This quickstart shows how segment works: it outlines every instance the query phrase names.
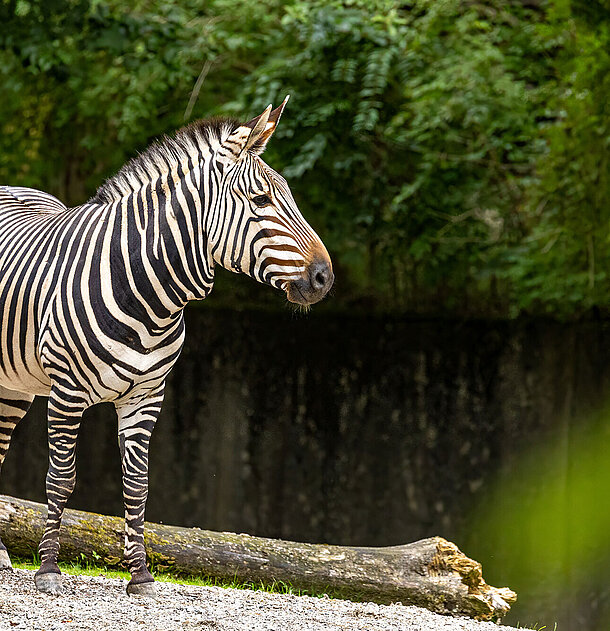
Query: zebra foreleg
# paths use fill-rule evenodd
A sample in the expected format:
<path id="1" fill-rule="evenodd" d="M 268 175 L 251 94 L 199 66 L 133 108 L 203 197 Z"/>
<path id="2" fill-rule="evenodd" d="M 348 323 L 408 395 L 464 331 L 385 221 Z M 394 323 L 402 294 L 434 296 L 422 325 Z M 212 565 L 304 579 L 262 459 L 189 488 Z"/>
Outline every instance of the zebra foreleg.
<path id="1" fill-rule="evenodd" d="M 79 395 L 59 393 L 53 390 L 49 398 L 48 417 L 49 466 L 46 480 L 46 485 L 48 513 L 45 531 L 39 546 L 41 565 L 35 576 L 36 587 L 39 591 L 52 594 L 61 594 L 61 576 L 57 561 L 59 550 L 59 533 L 62 516 L 66 503 L 74 488 L 76 480 L 76 443 L 81 421 L 81 416 L 87 405 L 84 398 Z"/>
<path id="2" fill-rule="evenodd" d="M 146 553 L 144 545 L 144 518 L 145 506 L 148 493 L 148 454 L 150 437 L 161 408 L 164 390 L 160 390 L 142 400 L 121 403 L 116 405 L 119 422 L 118 432 L 122 463 L 124 505 L 125 509 L 125 559 L 132 577 L 127 587 L 127 593 L 154 597 L 156 593 L 153 577 L 146 565 Z"/>
<path id="3" fill-rule="evenodd" d="M 34 397 L 30 395 L 12 391 L 0 386 L 0 471 L 9 448 L 13 430 L 26 413 L 30 406 Z M 0 570 L 10 569 L 11 571 L 12 567 L 7 549 L 0 538 Z"/>

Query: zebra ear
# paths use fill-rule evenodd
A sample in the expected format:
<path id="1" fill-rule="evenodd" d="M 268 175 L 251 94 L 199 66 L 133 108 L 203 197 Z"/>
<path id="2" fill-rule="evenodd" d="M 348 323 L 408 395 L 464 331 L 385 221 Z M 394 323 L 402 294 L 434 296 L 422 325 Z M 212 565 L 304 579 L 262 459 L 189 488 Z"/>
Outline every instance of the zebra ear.
<path id="1" fill-rule="evenodd" d="M 274 133 L 281 116 L 290 96 L 287 95 L 281 105 L 277 108 L 269 113 L 264 126 L 261 126 L 261 121 L 265 120 L 264 116 L 267 110 L 261 115 L 253 119 L 244 125 L 253 129 L 252 133 L 247 144 L 247 149 L 258 155 L 263 153 L 269 140 Z M 254 132 L 258 129 L 257 133 Z"/>
<path id="2" fill-rule="evenodd" d="M 245 123 L 237 128 L 227 139 L 223 144 L 225 148 L 231 151 L 235 160 L 239 159 L 244 152 L 249 151 L 258 155 L 262 154 L 268 141 L 273 134 L 289 97 L 287 96 L 284 101 L 279 107 L 272 111 L 270 104 L 262 114 Z"/>

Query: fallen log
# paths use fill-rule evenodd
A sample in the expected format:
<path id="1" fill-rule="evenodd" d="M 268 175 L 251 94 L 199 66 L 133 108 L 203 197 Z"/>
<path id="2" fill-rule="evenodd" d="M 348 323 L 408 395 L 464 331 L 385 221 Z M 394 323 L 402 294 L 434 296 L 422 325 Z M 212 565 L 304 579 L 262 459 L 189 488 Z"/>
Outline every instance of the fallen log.
<path id="1" fill-rule="evenodd" d="M 438 536 L 404 545 L 378 548 L 299 543 L 255 537 L 245 534 L 223 533 L 146 522 L 145 540 L 148 559 L 155 567 L 186 575 L 201 575 L 245 582 L 287 582 L 296 589 L 322 591 L 341 597 L 385 603 L 399 602 L 426 608 L 442 614 L 465 615 L 481 620 L 496 620 L 506 615 L 517 595 L 508 588 L 494 588 L 484 582 L 480 563 L 467 557 L 452 543 Z M 74 510 L 65 510 L 60 536 L 60 560 L 102 562 L 109 566 L 120 565 L 122 556 L 124 519 Z M 46 507 L 38 503 L 0 495 L 0 536 L 11 555 L 29 558 L 36 550 L 43 531 Z"/>

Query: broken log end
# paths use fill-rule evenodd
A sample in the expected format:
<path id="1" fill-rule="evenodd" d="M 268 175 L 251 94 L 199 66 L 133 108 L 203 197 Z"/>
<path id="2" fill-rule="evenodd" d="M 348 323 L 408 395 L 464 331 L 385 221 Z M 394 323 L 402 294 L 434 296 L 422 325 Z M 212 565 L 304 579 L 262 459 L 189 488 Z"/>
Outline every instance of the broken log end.
<path id="1" fill-rule="evenodd" d="M 474 610 L 472 618 L 483 620 L 498 620 L 505 616 L 517 599 L 517 593 L 506 587 L 498 588 L 488 585 L 483 578 L 481 564 L 465 555 L 455 544 L 440 537 L 435 537 L 437 548 L 437 553 L 433 558 L 429 566 L 431 575 L 442 573 L 454 572 L 460 579 L 467 589 L 466 598 L 471 601 Z"/>

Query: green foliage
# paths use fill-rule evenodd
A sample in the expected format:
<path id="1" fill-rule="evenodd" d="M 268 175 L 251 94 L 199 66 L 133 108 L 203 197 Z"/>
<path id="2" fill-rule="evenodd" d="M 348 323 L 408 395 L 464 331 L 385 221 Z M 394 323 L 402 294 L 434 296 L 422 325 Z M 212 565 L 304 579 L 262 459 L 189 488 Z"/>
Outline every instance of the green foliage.
<path id="1" fill-rule="evenodd" d="M 0 180 L 45 189 L 76 205 L 86 199 L 104 179 L 152 139 L 195 118 L 216 113 L 250 116 L 289 93 L 293 96 L 266 159 L 285 173 L 304 212 L 323 236 L 337 267 L 338 287 L 335 300 L 348 305 L 364 300 L 386 307 L 429 313 L 447 310 L 490 315 L 516 315 L 524 310 L 567 315 L 608 306 L 610 247 L 608 236 L 608 148 L 610 141 L 610 17 L 605 2 L 553 0 L 546 3 L 503 0 L 493 3 L 453 0 L 330 0 L 250 1 L 140 0 L 129 7 L 117 0 L 0 0 L 0 73 L 5 96 L 0 102 Z"/>
<path id="2" fill-rule="evenodd" d="M 2 82 L 11 98 L 1 100 L 0 117 L 2 128 L 0 172 L 3 180 L 48 188 L 72 203 L 82 202 L 101 180 L 153 137 L 180 124 L 197 65 L 216 54 L 216 43 L 210 33 L 211 17 L 204 15 L 194 17 L 188 3 L 152 2 L 140 11 L 138 5 L 127 11 L 117 2 L 58 1 L 41 3 L 19 1 L 1 5 L 8 14 L 3 18 L 2 43 Z"/>
<path id="3" fill-rule="evenodd" d="M 528 203 L 523 213 L 527 236 L 511 253 L 511 266 L 507 269 L 520 293 L 518 306 L 565 313 L 577 312 L 594 307 L 608 308 L 610 293 L 610 204 L 610 162 L 608 157 L 610 143 L 610 13 L 592 28 L 574 18 L 564 23 L 561 14 L 553 16 L 545 34 L 551 44 L 560 33 L 562 47 L 548 94 L 547 106 L 553 122 L 544 126 L 540 133 L 547 146 L 547 151 L 537 165 L 537 178 L 529 190 Z M 595 3 L 591 3 L 585 16 L 590 16 Z"/>
<path id="4" fill-rule="evenodd" d="M 281 59 L 274 57 L 247 78 L 244 102 L 253 100 L 259 107 L 280 88 L 293 94 L 292 107 L 305 114 L 286 122 L 283 128 L 291 158 L 284 168 L 286 176 L 300 178 L 294 187 L 331 240 L 331 248 L 347 268 L 357 272 L 362 284 L 389 298 L 395 305 L 427 309 L 436 305 L 462 302 L 462 291 L 473 297 L 490 291 L 494 270 L 495 245 L 518 222 L 514 216 L 523 193 L 523 173 L 529 173 L 541 146 L 535 135 L 535 110 L 527 83 L 535 73 L 521 62 L 537 52 L 529 41 L 531 30 L 523 27 L 530 14 L 524 10 L 521 22 L 505 12 L 492 12 L 452 0 L 437 2 L 413 1 L 409 10 L 400 10 L 395 2 L 298 2 L 289 7 L 273 46 L 285 51 Z"/>

